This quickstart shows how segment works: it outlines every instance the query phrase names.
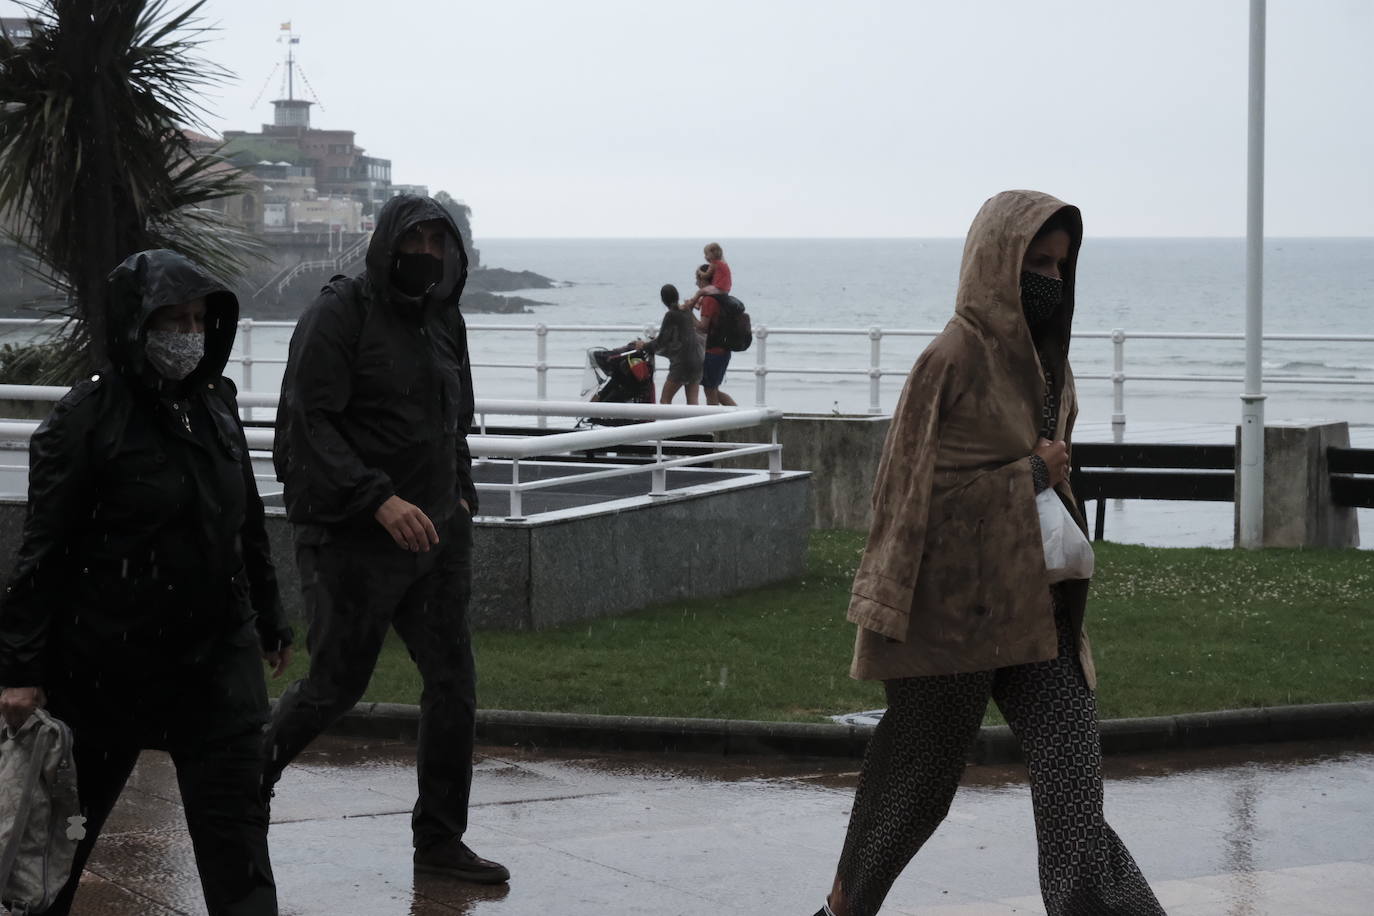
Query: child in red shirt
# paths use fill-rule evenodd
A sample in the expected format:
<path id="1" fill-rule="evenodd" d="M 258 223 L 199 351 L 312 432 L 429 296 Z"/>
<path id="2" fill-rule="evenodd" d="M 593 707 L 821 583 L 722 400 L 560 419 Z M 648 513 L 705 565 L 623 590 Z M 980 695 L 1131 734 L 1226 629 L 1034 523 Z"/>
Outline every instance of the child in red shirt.
<path id="1" fill-rule="evenodd" d="M 732 273 L 729 265 L 723 258 L 723 250 L 719 243 L 710 243 L 704 247 L 704 255 L 712 269 L 709 276 L 708 295 L 712 292 L 730 293 L 732 286 Z"/>
<path id="2" fill-rule="evenodd" d="M 720 293 L 729 294 L 732 288 L 732 275 L 730 266 L 723 258 L 723 250 L 720 244 L 712 242 L 703 248 L 709 270 L 706 276 L 708 283 L 683 305 L 684 308 L 699 308 L 699 300 L 703 295 L 710 296 Z"/>

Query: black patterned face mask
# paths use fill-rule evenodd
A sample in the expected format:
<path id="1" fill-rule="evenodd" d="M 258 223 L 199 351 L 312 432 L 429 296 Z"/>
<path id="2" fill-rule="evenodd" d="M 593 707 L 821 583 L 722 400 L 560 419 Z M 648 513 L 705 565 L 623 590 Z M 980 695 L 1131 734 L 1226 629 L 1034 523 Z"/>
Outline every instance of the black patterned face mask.
<path id="1" fill-rule="evenodd" d="M 1063 300 L 1063 280 L 1028 271 L 1022 271 L 1020 277 L 1022 307 L 1028 325 L 1033 329 L 1055 315 Z"/>

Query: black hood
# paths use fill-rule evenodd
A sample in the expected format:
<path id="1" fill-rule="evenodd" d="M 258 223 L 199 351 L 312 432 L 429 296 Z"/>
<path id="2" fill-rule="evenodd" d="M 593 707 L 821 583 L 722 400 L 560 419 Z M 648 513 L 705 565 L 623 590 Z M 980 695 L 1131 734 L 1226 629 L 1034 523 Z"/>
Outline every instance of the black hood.
<path id="1" fill-rule="evenodd" d="M 457 225 L 444 207 L 431 198 L 402 194 L 390 199 L 378 215 L 376 228 L 370 241 L 366 258 L 366 282 L 376 298 L 403 305 L 417 305 L 421 299 L 404 294 L 391 283 L 391 273 L 398 240 L 416 224 L 431 220 L 442 220 L 448 228 L 449 240 L 445 247 L 443 278 L 430 295 L 432 301 L 447 304 L 458 304 L 467 278 L 468 260 Z"/>
<path id="2" fill-rule="evenodd" d="M 167 384 L 148 363 L 145 354 L 147 320 L 157 309 L 203 297 L 206 301 L 206 353 L 197 368 L 183 381 L 169 384 L 185 386 L 221 377 L 232 348 L 237 327 L 239 308 L 236 296 L 221 282 L 184 256 L 168 249 L 153 249 L 131 255 L 108 276 L 108 349 L 114 369 L 128 379 L 142 382 L 154 388 L 163 387 Z"/>

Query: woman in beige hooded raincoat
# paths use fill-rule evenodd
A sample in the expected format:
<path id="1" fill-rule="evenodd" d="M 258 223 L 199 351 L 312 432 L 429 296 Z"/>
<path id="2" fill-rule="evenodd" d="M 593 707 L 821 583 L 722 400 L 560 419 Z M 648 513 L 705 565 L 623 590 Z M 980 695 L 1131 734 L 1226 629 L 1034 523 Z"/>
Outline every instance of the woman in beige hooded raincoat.
<path id="1" fill-rule="evenodd" d="M 1007 191 L 988 200 L 973 222 L 964 249 L 954 318 L 916 361 L 894 416 L 874 490 L 874 521 L 854 586 L 848 618 L 859 625 L 852 671 L 855 678 L 883 680 L 889 705 L 869 744 L 834 885 L 820 916 L 869 916 L 878 910 L 895 879 L 946 815 L 990 698 L 996 702 L 1020 742 L 1030 772 L 1043 899 L 1049 916 L 1157 916 L 1164 912 L 1122 842 L 1104 821 L 1094 674 L 1088 642 L 1082 628 L 1088 581 L 1048 582 L 1035 496 L 1052 486 L 1083 528 L 1068 482 L 1068 448 L 1077 407 L 1068 360 L 1082 219 L 1077 209 L 1040 192 Z"/>

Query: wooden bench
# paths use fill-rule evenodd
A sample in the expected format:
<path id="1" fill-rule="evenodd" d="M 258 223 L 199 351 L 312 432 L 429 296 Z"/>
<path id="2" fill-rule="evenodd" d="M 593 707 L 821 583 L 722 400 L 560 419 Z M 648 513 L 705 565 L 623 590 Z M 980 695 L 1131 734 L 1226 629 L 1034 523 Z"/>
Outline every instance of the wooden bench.
<path id="1" fill-rule="evenodd" d="M 1071 486 L 1081 505 L 1096 499 L 1094 540 L 1104 539 L 1106 499 L 1149 499 L 1233 502 L 1235 497 L 1235 472 L 1236 448 L 1232 445 L 1209 445 L 1114 443 L 1078 443 L 1072 447 Z"/>

